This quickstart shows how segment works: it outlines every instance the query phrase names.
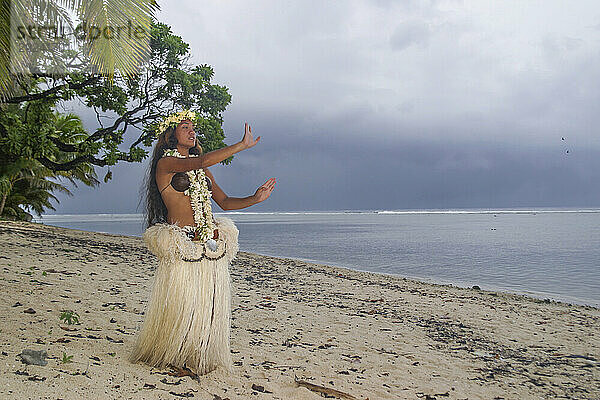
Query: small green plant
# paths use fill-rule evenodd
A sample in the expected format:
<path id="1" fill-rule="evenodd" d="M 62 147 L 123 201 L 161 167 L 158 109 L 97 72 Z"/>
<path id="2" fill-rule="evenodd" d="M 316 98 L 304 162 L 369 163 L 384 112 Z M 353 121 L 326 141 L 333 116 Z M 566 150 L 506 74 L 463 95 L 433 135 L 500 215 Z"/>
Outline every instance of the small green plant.
<path id="1" fill-rule="evenodd" d="M 47 275 L 46 271 L 43 271 L 42 274 L 42 276 L 47 276 Z"/>
<path id="2" fill-rule="evenodd" d="M 62 361 L 63 364 L 72 362 L 73 355 L 69 356 L 67 356 L 65 352 L 63 352 L 63 356 Z"/>
<path id="3" fill-rule="evenodd" d="M 111 353 L 106 353 L 112 357 L 113 357 L 117 354 L 113 352 L 109 352 Z"/>
<path id="4" fill-rule="evenodd" d="M 64 320 L 67 324 L 71 325 L 72 324 L 79 324 L 79 315 L 75 312 L 71 310 L 66 310 L 68 311 L 63 311 L 61 315 L 60 316 L 60 320 Z"/>

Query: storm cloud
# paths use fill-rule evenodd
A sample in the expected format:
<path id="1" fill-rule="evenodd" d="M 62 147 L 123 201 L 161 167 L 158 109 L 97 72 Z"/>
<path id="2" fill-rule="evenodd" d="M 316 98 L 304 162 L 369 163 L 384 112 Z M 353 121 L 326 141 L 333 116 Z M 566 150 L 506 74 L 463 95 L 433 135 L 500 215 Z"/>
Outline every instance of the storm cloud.
<path id="1" fill-rule="evenodd" d="M 287 2 L 235 1 L 178 2 L 177 7 L 165 3 L 158 19 L 166 23 L 191 46 L 192 62 L 211 64 L 216 72 L 213 82 L 227 86 L 234 97 L 223 118 L 229 145 L 241 139 L 245 120 L 262 139 L 256 147 L 238 154 L 231 165 L 210 167 L 219 185 L 232 197 L 248 196 L 270 177 L 278 178 L 272 197 L 247 211 L 423 208 L 600 207 L 599 117 L 600 95 L 600 6 L 594 2 L 538 2 L 402 1 Z M 61 197 L 56 213 L 135 212 L 146 164 L 120 165 L 113 170 L 113 181 L 95 189 L 81 187 L 73 189 L 74 197 Z M 93 112 L 82 115 L 89 130 L 96 128 Z"/>

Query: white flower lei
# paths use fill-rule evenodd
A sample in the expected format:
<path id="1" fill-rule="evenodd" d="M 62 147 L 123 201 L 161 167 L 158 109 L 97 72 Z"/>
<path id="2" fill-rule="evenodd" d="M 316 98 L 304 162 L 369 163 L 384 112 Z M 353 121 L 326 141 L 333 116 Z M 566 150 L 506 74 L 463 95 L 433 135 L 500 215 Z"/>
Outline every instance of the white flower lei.
<path id="1" fill-rule="evenodd" d="M 202 168 L 192 171 L 186 172 L 190 180 L 190 187 L 182 193 L 190 197 L 190 201 L 192 209 L 194 213 L 194 221 L 199 229 L 200 242 L 204 242 L 213 238 L 215 227 L 211 207 L 211 200 L 212 192 L 208 189 L 208 185 L 206 181 L 206 176 Z M 163 154 L 163 157 L 171 156 L 181 158 L 187 158 L 174 149 L 166 149 Z M 189 154 L 190 157 L 197 157 L 198 155 Z"/>

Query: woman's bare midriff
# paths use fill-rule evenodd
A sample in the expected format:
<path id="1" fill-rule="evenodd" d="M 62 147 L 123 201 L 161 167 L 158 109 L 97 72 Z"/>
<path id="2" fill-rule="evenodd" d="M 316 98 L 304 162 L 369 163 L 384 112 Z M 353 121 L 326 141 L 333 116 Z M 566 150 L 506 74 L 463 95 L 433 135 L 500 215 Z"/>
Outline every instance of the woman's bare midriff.
<path id="1" fill-rule="evenodd" d="M 190 197 L 186 195 L 182 192 L 178 192 L 169 186 L 163 191 L 162 196 L 168 211 L 168 222 L 182 227 L 185 226 L 195 226 L 194 215 L 190 201 Z"/>

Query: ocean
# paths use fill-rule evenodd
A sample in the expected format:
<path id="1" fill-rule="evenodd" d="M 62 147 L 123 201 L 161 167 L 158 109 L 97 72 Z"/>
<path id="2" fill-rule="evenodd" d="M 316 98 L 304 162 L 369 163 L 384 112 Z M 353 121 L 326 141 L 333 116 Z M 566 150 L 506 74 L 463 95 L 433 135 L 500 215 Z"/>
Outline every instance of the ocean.
<path id="1" fill-rule="evenodd" d="M 482 289 L 523 294 L 537 298 L 600 307 L 600 209 L 537 209 L 369 210 L 286 212 L 214 212 L 215 216 L 224 215 L 234 220 L 240 232 L 240 250 L 271 256 L 291 258 L 371 272 L 391 274 L 433 283 L 450 284 L 461 287 L 478 286 Z M 143 220 L 140 214 L 88 214 L 84 215 L 45 215 L 33 221 L 45 224 L 90 231 L 142 236 Z"/>

